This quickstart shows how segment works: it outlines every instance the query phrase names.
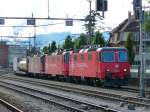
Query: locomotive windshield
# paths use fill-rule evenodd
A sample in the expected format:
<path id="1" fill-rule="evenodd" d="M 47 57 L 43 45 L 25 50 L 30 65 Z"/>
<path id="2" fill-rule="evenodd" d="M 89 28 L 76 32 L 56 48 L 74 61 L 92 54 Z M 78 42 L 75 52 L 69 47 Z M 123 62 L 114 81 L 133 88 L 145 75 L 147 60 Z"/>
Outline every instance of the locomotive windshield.
<path id="1" fill-rule="evenodd" d="M 112 51 L 105 51 L 103 52 L 102 53 L 102 61 L 105 62 L 114 62 L 114 52 Z"/>
<path id="2" fill-rule="evenodd" d="M 104 51 L 101 53 L 100 60 L 104 62 L 115 62 L 115 57 L 116 57 L 116 61 L 121 62 L 127 62 L 128 60 L 128 56 L 127 51 L 123 50 L 117 50 L 116 54 L 114 50 L 110 51 L 105 51 L 107 50 Z M 117 55 L 118 55 L 119 56 L 117 56 Z M 115 55 L 116 55 L 116 56 L 115 56 Z"/>
<path id="3" fill-rule="evenodd" d="M 128 60 L 127 56 L 127 52 L 125 51 L 119 51 L 118 54 L 118 61 L 121 62 L 127 62 Z"/>

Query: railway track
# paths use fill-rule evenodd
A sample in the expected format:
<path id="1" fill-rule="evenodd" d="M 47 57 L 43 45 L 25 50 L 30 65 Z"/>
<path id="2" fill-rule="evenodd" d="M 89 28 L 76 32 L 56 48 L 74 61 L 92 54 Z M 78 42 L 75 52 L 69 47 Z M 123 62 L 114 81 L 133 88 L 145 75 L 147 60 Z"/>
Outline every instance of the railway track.
<path id="1" fill-rule="evenodd" d="M 124 86 L 120 88 L 111 88 L 112 90 L 117 90 L 126 91 L 134 93 L 138 93 L 137 94 L 139 93 L 139 89 L 134 88 L 125 86 Z M 145 93 L 146 95 L 150 95 L 150 90 L 146 90 Z M 43 83 L 47 84 L 48 83 L 42 82 Z M 108 88 L 104 88 L 102 89 L 106 89 Z M 61 86 L 63 85 L 58 85 Z M 2 75 L 1 77 L 3 77 Z M 34 82 L 34 81 L 33 80 L 33 82 Z M 109 88 L 109 89 L 110 89 L 110 88 Z"/>
<path id="2" fill-rule="evenodd" d="M 12 79 L 16 81 L 22 82 L 30 84 L 35 84 L 39 86 L 55 89 L 64 91 L 71 92 L 84 95 L 87 96 L 103 99 L 108 100 L 122 102 L 130 104 L 134 104 L 136 106 L 141 106 L 150 107 L 150 100 L 145 98 L 141 98 L 129 96 L 120 95 L 109 93 L 98 91 L 96 91 L 84 89 L 74 87 L 66 86 L 58 84 L 52 84 L 41 81 L 37 81 L 33 80 L 35 81 L 32 80 L 32 81 L 28 79 L 15 78 L 9 77 L 5 77 L 5 79 L 9 79 L 13 80 Z"/>
<path id="3" fill-rule="evenodd" d="M 138 94 L 139 93 L 139 89 L 133 88 L 131 87 L 124 86 L 120 88 L 112 87 L 111 89 L 114 90 L 128 91 L 128 92 L 137 93 Z M 150 90 L 145 90 L 145 94 L 149 96 L 150 95 Z M 106 90 L 107 88 L 105 88 Z M 110 88 L 109 88 L 110 89 Z"/>
<path id="4" fill-rule="evenodd" d="M 130 92 L 139 93 L 139 89 L 131 87 L 122 87 L 122 90 Z M 146 95 L 150 95 L 150 91 L 148 90 L 146 90 L 145 93 Z"/>
<path id="5" fill-rule="evenodd" d="M 0 104 L 7 108 L 9 110 L 13 112 L 24 112 L 22 111 L 16 107 L 5 101 L 1 99 L 0 100 Z M 1 111 L 3 111 L 2 109 Z"/>
<path id="6" fill-rule="evenodd" d="M 28 87 L 22 86 L 15 84 L 10 83 L 2 81 L 0 81 L 0 85 L 5 88 L 10 89 L 17 92 L 33 97 L 37 99 L 43 100 L 45 102 L 51 103 L 62 107 L 67 109 L 68 110 L 74 111 L 77 112 L 95 112 L 99 111 L 101 112 L 105 111 L 110 112 L 120 112 L 116 110 L 114 109 L 110 109 L 112 108 L 102 106 L 87 102 L 85 102 L 81 100 L 74 99 L 69 97 L 64 96 L 60 96 L 60 95 L 55 93 L 51 93 L 39 90 L 34 88 L 30 88 Z M 51 98 L 49 100 L 49 96 L 50 97 L 55 97 L 51 99 Z"/>

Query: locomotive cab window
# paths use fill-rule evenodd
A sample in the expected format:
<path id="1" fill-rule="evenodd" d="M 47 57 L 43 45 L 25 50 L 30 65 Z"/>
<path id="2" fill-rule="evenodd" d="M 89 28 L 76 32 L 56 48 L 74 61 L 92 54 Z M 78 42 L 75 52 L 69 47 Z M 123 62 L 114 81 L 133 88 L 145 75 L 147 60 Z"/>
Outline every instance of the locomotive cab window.
<path id="1" fill-rule="evenodd" d="M 101 56 L 100 57 L 100 61 L 102 56 L 102 61 L 105 62 L 114 62 L 114 52 L 112 51 L 103 51 Z"/>
<path id="2" fill-rule="evenodd" d="M 127 56 L 127 52 L 125 51 L 119 51 L 118 54 L 118 61 L 121 62 L 127 62 L 128 60 Z"/>

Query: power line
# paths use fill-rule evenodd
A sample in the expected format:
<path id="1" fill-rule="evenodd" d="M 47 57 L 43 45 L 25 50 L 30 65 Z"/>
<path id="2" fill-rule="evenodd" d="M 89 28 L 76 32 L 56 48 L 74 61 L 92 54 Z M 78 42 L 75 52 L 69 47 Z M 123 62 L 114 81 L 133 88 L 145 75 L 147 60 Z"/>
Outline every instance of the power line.
<path id="1" fill-rule="evenodd" d="M 32 19 L 39 20 L 37 19 L 42 20 L 66 20 L 70 19 L 76 21 L 85 21 L 85 19 L 79 18 L 51 18 L 37 17 L 0 17 L 2 19 Z"/>
<path id="2" fill-rule="evenodd" d="M 0 27 L 34 27 L 30 25 L 17 25 L 19 26 L 14 25 L 10 26 L 6 26 L 0 25 Z M 37 25 L 34 26 L 38 27 L 45 27 L 53 25 L 63 24 L 65 23 L 54 23 L 53 24 L 49 24 Z"/>
<path id="3" fill-rule="evenodd" d="M 17 38 L 17 39 L 21 38 L 19 39 L 24 38 L 35 38 L 32 36 L 27 36 L 29 37 L 25 36 L 17 36 L 11 35 L 13 36 L 10 35 L 8 36 L 0 36 L 0 38 Z"/>

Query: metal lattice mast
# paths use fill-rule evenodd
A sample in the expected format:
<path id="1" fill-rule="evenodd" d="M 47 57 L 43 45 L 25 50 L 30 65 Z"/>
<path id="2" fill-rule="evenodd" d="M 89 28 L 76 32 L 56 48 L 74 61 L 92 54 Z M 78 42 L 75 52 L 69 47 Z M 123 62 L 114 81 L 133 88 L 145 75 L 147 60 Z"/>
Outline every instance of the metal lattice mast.
<path id="1" fill-rule="evenodd" d="M 140 46 L 139 50 L 140 62 L 141 62 L 140 65 L 140 89 L 139 87 L 140 91 L 140 96 L 143 97 L 145 96 L 144 79 L 144 62 L 143 47 L 143 17 L 142 4 L 142 0 L 140 0 L 139 3 L 140 3 L 139 6 L 139 18 L 140 32 Z"/>

